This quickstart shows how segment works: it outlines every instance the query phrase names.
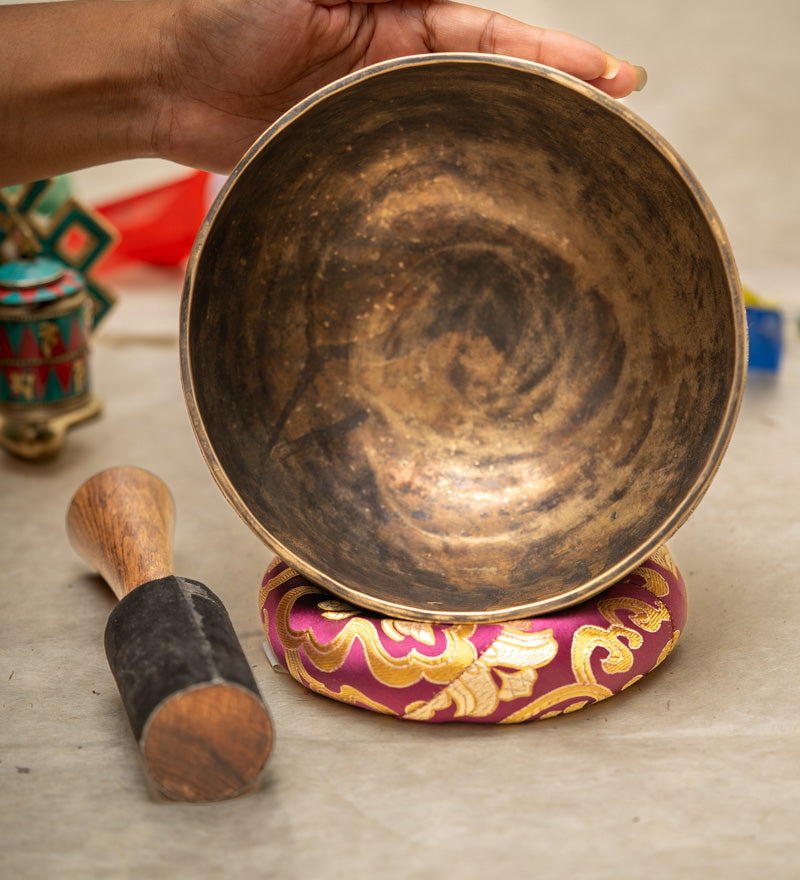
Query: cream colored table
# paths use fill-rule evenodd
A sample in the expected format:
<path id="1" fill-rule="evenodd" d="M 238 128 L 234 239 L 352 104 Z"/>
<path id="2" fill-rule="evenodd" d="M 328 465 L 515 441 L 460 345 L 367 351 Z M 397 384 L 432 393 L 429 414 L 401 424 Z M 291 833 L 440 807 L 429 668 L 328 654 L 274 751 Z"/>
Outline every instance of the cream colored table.
<path id="1" fill-rule="evenodd" d="M 518 3 L 502 7 L 520 17 L 578 32 L 649 68 L 650 84 L 629 103 L 673 143 L 707 188 L 729 230 L 744 281 L 781 301 L 787 313 L 785 361 L 773 380 L 751 379 L 730 451 L 707 497 L 670 545 L 688 583 L 691 618 L 677 650 L 659 670 L 618 697 L 565 717 L 518 727 L 432 726 L 398 721 L 327 701 L 271 670 L 263 653 L 256 592 L 270 556 L 218 493 L 195 445 L 180 390 L 177 347 L 180 275 L 133 267 L 113 279 L 121 302 L 95 342 L 96 388 L 107 404 L 103 419 L 72 432 L 59 459 L 39 467 L 0 457 L 0 877 L 9 880 L 124 878 L 497 878 L 795 878 L 800 811 L 800 641 L 800 342 L 795 321 L 800 310 L 800 194 L 796 38 L 800 23 L 795 0 L 634 3 L 630 0 Z M 214 806 L 165 805 L 151 801 L 102 648 L 102 629 L 115 600 L 70 549 L 62 523 L 70 496 L 84 479 L 105 466 L 137 464 L 162 475 L 177 500 L 176 568 L 206 583 L 224 598 L 274 718 L 278 738 L 261 790 L 247 798 Z"/>

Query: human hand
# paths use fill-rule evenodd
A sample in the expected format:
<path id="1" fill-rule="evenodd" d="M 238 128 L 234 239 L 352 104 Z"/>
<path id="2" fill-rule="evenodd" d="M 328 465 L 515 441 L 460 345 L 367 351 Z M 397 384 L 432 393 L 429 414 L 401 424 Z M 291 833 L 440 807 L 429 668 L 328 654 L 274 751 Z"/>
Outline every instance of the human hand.
<path id="1" fill-rule="evenodd" d="M 88 166 L 132 158 L 159 157 L 200 169 L 228 173 L 264 129 L 308 94 L 345 74 L 393 57 L 445 51 L 476 52 L 513 56 L 555 67 L 595 85 L 614 97 L 623 97 L 636 87 L 637 69 L 610 56 L 588 42 L 565 33 L 529 26 L 492 12 L 448 0 L 219 0 L 65 0 L 0 6 L 0 31 L 14 34 L 0 56 L 0 186 L 57 175 Z"/>
<path id="2" fill-rule="evenodd" d="M 262 131 L 283 113 L 307 95 L 331 81 L 370 64 L 395 57 L 443 51 L 478 52 L 513 56 L 555 67 L 590 83 L 613 97 L 624 97 L 637 87 L 638 69 L 619 61 L 592 44 L 570 34 L 526 25 L 494 12 L 446 0 L 371 0 L 359 3 L 330 0 L 175 0 L 162 8 L 168 14 L 158 31 L 159 109 L 152 138 L 156 154 L 190 166 L 227 173 Z"/>

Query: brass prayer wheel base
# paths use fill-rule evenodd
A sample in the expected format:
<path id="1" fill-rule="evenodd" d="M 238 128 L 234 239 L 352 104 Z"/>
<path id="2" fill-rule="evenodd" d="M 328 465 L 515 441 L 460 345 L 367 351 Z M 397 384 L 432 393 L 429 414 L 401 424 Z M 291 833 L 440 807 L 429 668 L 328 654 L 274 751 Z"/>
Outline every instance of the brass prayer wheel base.
<path id="1" fill-rule="evenodd" d="M 97 417 L 102 413 L 102 402 L 94 396 L 89 396 L 84 402 L 65 411 L 49 410 L 43 407 L 34 413 L 0 414 L 0 444 L 9 453 L 18 458 L 30 461 L 46 460 L 55 456 L 61 450 L 67 430 L 77 425 Z"/>

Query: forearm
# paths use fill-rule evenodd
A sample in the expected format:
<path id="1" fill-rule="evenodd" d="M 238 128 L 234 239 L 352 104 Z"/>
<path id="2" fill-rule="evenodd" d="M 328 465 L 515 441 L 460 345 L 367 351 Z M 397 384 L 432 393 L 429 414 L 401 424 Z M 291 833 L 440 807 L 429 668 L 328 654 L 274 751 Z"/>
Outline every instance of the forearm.
<path id="1" fill-rule="evenodd" d="M 491 51 L 559 67 L 619 98 L 629 93 L 638 74 L 625 62 L 614 77 L 607 80 L 608 57 L 599 48 L 575 37 L 530 26 L 473 6 L 434 0 L 371 0 L 350 3 L 336 0 L 62 0 L 47 4 L 0 7 L 0 186 L 29 181 L 115 160 L 156 156 L 194 167 L 227 173 L 266 127 L 310 92 L 351 71 L 399 55 L 439 51 Z"/>
<path id="2" fill-rule="evenodd" d="M 159 108 L 158 55 L 159 42 L 157 5 L 144 0 L 68 0 L 46 4 L 0 7 L 0 31 L 4 34 L 0 63 L 0 186 L 25 182 L 104 162 L 155 155 L 154 132 Z"/>

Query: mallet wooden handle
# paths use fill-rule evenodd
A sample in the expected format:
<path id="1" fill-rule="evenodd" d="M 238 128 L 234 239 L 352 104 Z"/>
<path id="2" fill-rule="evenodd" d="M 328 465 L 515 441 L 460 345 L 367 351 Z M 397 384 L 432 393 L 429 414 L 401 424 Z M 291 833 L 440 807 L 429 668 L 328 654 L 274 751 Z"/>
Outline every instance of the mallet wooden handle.
<path id="1" fill-rule="evenodd" d="M 272 723 L 229 617 L 220 599 L 203 584 L 172 574 L 172 538 L 174 511 L 171 495 L 162 482 L 149 472 L 134 468 L 114 468 L 93 476 L 77 492 L 67 514 L 67 534 L 78 553 L 105 578 L 120 600 L 109 617 L 105 633 L 106 654 L 153 788 L 163 797 L 192 802 L 209 802 L 231 798 L 253 788 L 272 748 Z"/>
<path id="2" fill-rule="evenodd" d="M 119 599 L 143 583 L 173 574 L 172 546 L 174 522 L 174 504 L 170 492 L 160 479 L 148 471 L 131 467 L 117 467 L 98 473 L 83 484 L 75 495 L 67 515 L 67 532 L 73 547 L 90 566 L 102 575 Z"/>

